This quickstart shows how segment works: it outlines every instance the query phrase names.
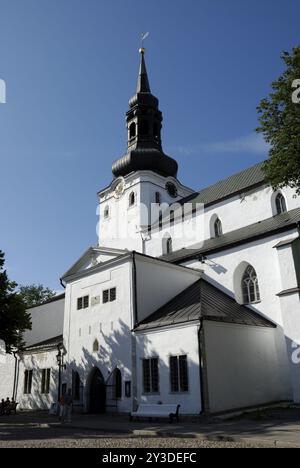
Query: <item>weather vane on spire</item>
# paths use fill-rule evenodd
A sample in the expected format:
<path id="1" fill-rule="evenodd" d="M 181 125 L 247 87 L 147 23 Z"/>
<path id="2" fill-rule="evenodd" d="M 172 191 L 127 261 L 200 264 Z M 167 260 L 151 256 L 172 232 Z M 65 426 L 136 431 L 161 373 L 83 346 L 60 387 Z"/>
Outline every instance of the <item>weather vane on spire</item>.
<path id="1" fill-rule="evenodd" d="M 145 39 L 149 36 L 150 33 L 148 32 L 144 32 L 146 33 L 142 33 L 141 36 L 141 47 L 139 51 L 140 51 L 140 53 L 144 54 L 145 52 L 144 43 Z"/>

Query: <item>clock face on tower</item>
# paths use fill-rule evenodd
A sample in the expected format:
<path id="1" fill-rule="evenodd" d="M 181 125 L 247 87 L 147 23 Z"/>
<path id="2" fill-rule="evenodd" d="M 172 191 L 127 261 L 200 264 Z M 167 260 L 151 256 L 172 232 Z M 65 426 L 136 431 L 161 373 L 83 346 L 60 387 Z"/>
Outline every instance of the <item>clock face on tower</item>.
<path id="1" fill-rule="evenodd" d="M 124 191 L 125 187 L 125 181 L 122 179 L 120 179 L 115 187 L 114 192 L 114 197 L 118 199 L 119 198 L 121 197 Z"/>

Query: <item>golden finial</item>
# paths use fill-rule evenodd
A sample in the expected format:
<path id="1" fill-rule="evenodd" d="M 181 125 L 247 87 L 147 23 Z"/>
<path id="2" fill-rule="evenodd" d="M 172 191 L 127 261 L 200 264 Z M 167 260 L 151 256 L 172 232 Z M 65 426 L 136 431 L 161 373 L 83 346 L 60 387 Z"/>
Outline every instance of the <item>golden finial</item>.
<path id="1" fill-rule="evenodd" d="M 142 47 L 139 49 L 139 53 L 143 55 L 145 54 L 145 49 L 146 48 Z"/>

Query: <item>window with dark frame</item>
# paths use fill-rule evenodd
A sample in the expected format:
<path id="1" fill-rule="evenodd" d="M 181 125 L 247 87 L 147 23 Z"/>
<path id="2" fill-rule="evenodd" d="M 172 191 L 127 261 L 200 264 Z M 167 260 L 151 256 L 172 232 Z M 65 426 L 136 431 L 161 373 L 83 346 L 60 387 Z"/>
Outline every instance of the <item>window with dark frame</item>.
<path id="1" fill-rule="evenodd" d="M 77 298 L 77 310 L 79 310 L 84 309 L 89 307 L 89 297 L 88 295 L 83 297 Z"/>
<path id="2" fill-rule="evenodd" d="M 42 371 L 42 375 L 41 392 L 43 394 L 49 394 L 50 388 L 50 381 L 51 369 L 47 368 L 49 369 L 43 369 Z"/>
<path id="3" fill-rule="evenodd" d="M 103 291 L 103 302 L 104 304 L 110 302 L 112 302 L 116 300 L 116 287 L 115 287 Z"/>
<path id="4" fill-rule="evenodd" d="M 24 386 L 23 393 L 26 394 L 31 394 L 32 386 L 32 379 L 33 371 L 31 370 L 25 370 L 24 373 Z"/>
<path id="5" fill-rule="evenodd" d="M 159 391 L 159 379 L 158 362 L 158 358 L 151 358 L 149 359 L 143 359 L 143 389 L 144 393 L 158 393 Z"/>
<path id="6" fill-rule="evenodd" d="M 188 376 L 187 355 L 181 355 L 179 356 L 170 356 L 169 362 L 170 368 L 170 385 L 172 393 L 183 392 L 188 392 Z"/>

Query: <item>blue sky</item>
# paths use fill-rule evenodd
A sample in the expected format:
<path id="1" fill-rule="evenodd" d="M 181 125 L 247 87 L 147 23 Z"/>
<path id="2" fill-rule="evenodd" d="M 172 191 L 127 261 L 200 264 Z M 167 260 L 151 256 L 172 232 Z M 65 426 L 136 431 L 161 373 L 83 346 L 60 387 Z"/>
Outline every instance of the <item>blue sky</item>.
<path id="1" fill-rule="evenodd" d="M 111 162 L 124 153 L 126 148 L 125 114 L 129 99 L 134 93 L 137 78 L 139 38 L 142 31 L 151 31 L 146 43 L 148 72 L 153 93 L 159 98 L 164 117 L 163 144 L 165 152 L 176 158 L 179 164 L 179 179 L 196 190 L 266 158 L 268 149 L 255 135 L 254 130 L 257 125 L 256 105 L 269 91 L 271 82 L 284 70 L 279 53 L 299 44 L 299 26 L 300 2 L 296 0 L 109 0 L 0 0 L 0 78 L 5 80 L 7 88 L 7 104 L 0 104 L 0 151 L 1 169 L 0 192 L 0 248 L 6 252 L 6 264 L 10 277 L 21 284 L 41 283 L 56 290 L 60 289 L 59 278 L 87 247 L 96 243 L 96 192 L 111 182 Z"/>

